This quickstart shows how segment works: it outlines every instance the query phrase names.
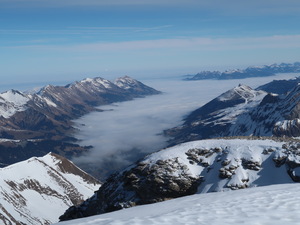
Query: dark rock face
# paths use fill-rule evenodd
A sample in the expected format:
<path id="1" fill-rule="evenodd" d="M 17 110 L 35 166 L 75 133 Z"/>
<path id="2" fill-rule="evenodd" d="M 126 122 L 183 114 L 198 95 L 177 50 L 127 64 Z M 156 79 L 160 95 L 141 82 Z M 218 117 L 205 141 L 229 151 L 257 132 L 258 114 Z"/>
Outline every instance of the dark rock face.
<path id="1" fill-rule="evenodd" d="M 178 159 L 171 159 L 167 160 L 158 160 L 153 165 L 142 162 L 133 167 L 114 175 L 110 176 L 107 180 L 95 194 L 95 195 L 78 207 L 72 207 L 67 210 L 65 214 L 60 217 L 60 220 L 67 220 L 99 214 L 113 211 L 138 205 L 160 202 L 165 200 L 193 194 L 196 193 L 200 181 L 201 180 L 190 175 L 186 165 L 179 163 Z M 172 174 L 176 172 L 176 176 Z"/>
<path id="2" fill-rule="evenodd" d="M 78 156 L 88 151 L 92 147 L 88 146 L 81 146 L 77 144 L 73 144 L 66 141 L 50 140 L 25 140 L 15 141 L 5 140 L 0 143 L 0 167 L 2 167 L 22 161 L 27 159 L 33 156 L 40 157 L 46 155 L 50 150 L 54 153 L 58 154 L 67 158 L 70 158 Z"/>

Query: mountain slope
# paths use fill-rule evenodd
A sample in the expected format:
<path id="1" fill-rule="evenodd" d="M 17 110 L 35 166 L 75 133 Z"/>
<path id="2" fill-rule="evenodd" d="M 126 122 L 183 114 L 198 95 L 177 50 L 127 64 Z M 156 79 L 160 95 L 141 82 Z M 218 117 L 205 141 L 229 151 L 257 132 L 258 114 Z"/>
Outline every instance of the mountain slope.
<path id="1" fill-rule="evenodd" d="M 46 136 L 47 138 L 58 139 L 66 138 L 72 127 L 70 120 L 77 118 L 91 111 L 96 110 L 95 106 L 112 103 L 112 102 L 130 100 L 137 97 L 142 97 L 148 95 L 159 94 L 160 92 L 141 83 L 127 76 L 115 80 L 115 83 L 98 77 L 93 79 L 88 78 L 65 86 L 56 86 L 48 85 L 35 94 L 24 94 L 18 91 L 12 90 L 0 94 L 0 121 L 2 138 L 24 139 L 25 138 L 40 138 Z"/>
<path id="2" fill-rule="evenodd" d="M 293 89 L 291 89 L 285 94 L 279 95 L 265 92 L 261 90 L 255 90 L 241 84 L 240 86 L 232 89 L 209 102 L 193 112 L 185 118 L 183 125 L 170 129 L 165 131 L 165 134 L 171 137 L 170 144 L 172 145 L 188 141 L 197 140 L 208 138 L 232 136 L 283 136 L 296 137 L 300 136 L 300 116 L 299 112 L 300 106 L 300 89 L 299 85 L 292 85 Z"/>
<path id="3" fill-rule="evenodd" d="M 273 80 L 273 81 L 263 85 L 262 85 L 255 89 L 257 90 L 261 90 L 265 91 L 269 93 L 279 94 L 280 95 L 285 94 L 289 92 L 297 86 L 300 81 L 300 77 L 295 77 L 294 79 L 284 80 Z"/>
<path id="4" fill-rule="evenodd" d="M 72 163 L 66 159 L 50 152 L 48 155 L 38 158 L 35 157 L 25 161 L 0 169 L 0 223 L 7 224 L 50 224 L 58 221 L 59 215 L 72 205 L 77 205 L 92 194 L 100 186 L 98 181 L 78 168 Z"/>
<path id="5" fill-rule="evenodd" d="M 94 195 L 78 207 L 69 208 L 64 215 L 59 218 L 62 220 L 66 220 L 109 212 L 138 205 L 153 203 L 197 193 L 201 193 L 241 189 L 258 186 L 296 182 L 300 181 L 300 176 L 299 172 L 300 164 L 300 145 L 298 141 L 281 141 L 267 140 L 233 139 L 229 140 L 221 139 L 208 140 L 189 142 L 156 152 L 148 156 L 144 159 L 118 173 L 111 176 Z"/>
<path id="6" fill-rule="evenodd" d="M 58 223 L 57 225 L 99 225 L 103 224 L 134 225 L 184 225 L 205 224 L 216 225 L 225 224 L 238 225 L 242 224 L 291 225 L 298 224 L 300 219 L 299 209 L 300 207 L 300 195 L 299 197 L 300 188 L 300 184 L 282 184 L 229 192 L 221 192 L 189 196 L 149 205 L 135 207 L 101 215 L 75 220 Z"/>
<path id="7" fill-rule="evenodd" d="M 75 130 L 72 120 L 73 120 L 92 111 L 96 111 L 98 106 L 115 102 L 130 100 L 134 98 L 150 95 L 159 94 L 160 92 L 142 83 L 127 76 L 116 79 L 114 82 L 98 77 L 92 79 L 89 78 L 63 86 L 56 86 L 48 85 L 40 90 L 36 93 L 25 94 L 15 90 L 11 90 L 0 94 L 0 163 L 7 164 L 18 162 L 33 156 L 41 156 L 51 151 L 60 154 L 69 158 L 76 155 L 80 154 L 80 150 L 84 152 L 90 148 L 75 146 L 69 143 L 76 141 L 73 137 Z M 54 151 L 54 147 L 59 150 Z M 75 151 L 72 151 L 72 145 Z M 17 142 L 24 144 L 16 144 Z M 27 147 L 31 144 L 31 148 Z"/>
<path id="8" fill-rule="evenodd" d="M 240 117 L 254 108 L 259 106 L 262 100 L 266 97 L 267 93 L 263 91 L 256 91 L 245 85 L 240 85 L 224 93 L 193 112 L 186 118 L 183 125 L 165 131 L 165 134 L 174 138 L 169 142 L 172 144 L 176 144 L 194 140 L 196 140 L 217 137 L 247 135 L 241 132 L 237 134 L 230 130 L 233 125 L 238 122 Z M 249 131 L 247 129 L 243 132 Z"/>

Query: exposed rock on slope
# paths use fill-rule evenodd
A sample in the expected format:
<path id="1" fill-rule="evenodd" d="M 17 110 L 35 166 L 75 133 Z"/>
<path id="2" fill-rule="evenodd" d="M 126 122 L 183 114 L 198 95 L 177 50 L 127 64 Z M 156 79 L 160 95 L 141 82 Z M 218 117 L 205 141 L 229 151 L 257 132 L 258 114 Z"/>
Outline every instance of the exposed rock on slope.
<path id="1" fill-rule="evenodd" d="M 48 155 L 38 158 L 34 158 L 0 169 L 0 224 L 50 224 L 58 221 L 58 217 L 70 206 L 79 204 L 88 197 L 92 195 L 100 186 L 99 182 L 78 168 L 72 163 L 66 159 L 50 152 Z"/>
<path id="2" fill-rule="evenodd" d="M 68 209 L 64 215 L 59 218 L 62 220 L 67 220 L 99 214 L 133 206 L 138 205 L 157 202 L 182 196 L 198 193 L 232 190 L 251 187 L 285 183 L 289 183 L 300 180 L 299 167 L 300 169 L 300 146 L 299 142 L 282 142 L 270 140 L 257 140 L 237 139 L 227 140 L 221 139 L 219 140 L 205 140 L 186 143 L 179 145 L 151 154 L 141 161 L 110 177 L 93 196 L 78 207 L 74 206 Z"/>

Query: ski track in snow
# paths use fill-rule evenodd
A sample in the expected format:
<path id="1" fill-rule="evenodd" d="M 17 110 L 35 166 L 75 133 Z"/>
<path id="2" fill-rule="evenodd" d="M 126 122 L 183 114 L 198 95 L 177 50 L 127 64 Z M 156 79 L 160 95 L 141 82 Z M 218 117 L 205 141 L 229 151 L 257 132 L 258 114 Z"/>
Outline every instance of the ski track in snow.
<path id="1" fill-rule="evenodd" d="M 97 216 L 64 222 L 57 224 L 58 225 L 128 225 L 171 225 L 208 225 L 222 225 L 226 224 L 235 225 L 247 224 L 252 225 L 291 225 L 300 224 L 300 216 L 299 212 L 300 208 L 300 184 L 285 184 L 281 185 L 275 185 L 263 187 L 252 188 L 244 190 L 233 191 L 201 194 L 185 197 L 154 204 L 135 207 Z"/>

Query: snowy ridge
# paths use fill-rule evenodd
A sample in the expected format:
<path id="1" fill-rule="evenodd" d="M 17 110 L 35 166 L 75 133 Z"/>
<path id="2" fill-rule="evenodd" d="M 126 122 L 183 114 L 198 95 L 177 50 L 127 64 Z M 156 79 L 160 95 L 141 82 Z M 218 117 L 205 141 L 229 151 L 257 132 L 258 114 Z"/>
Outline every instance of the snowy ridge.
<path id="1" fill-rule="evenodd" d="M 29 98 L 23 94 L 17 91 L 14 90 L 10 90 L 0 94 L 0 116 L 1 114 L 4 118 L 8 118 L 13 115 L 17 112 L 24 111 L 26 108 L 26 104 L 29 100 Z"/>
<path id="2" fill-rule="evenodd" d="M 257 91 L 245 85 L 240 85 L 224 93 L 193 112 L 188 116 L 186 118 L 182 126 L 177 127 L 167 130 L 165 133 L 169 136 L 174 138 L 170 142 L 172 145 L 189 141 L 211 138 L 218 137 L 232 136 L 263 135 L 258 133 L 253 133 L 253 129 L 246 129 L 245 126 L 254 124 L 253 128 L 260 127 L 252 120 L 253 116 L 246 117 L 250 111 L 251 112 L 260 106 L 261 102 L 265 99 L 268 93 L 264 91 Z M 247 119 L 243 118 L 247 117 Z"/>
<path id="3" fill-rule="evenodd" d="M 127 76 L 117 79 L 114 83 L 101 77 L 89 78 L 63 86 L 58 86 L 48 85 L 42 88 L 37 92 L 22 93 L 18 91 L 12 90 L 0 94 L 0 114 L 5 118 L 10 118 L 17 112 L 25 111 L 29 107 L 34 107 L 36 106 L 40 108 L 51 107 L 69 107 L 71 111 L 74 111 L 72 104 L 78 105 L 83 103 L 91 102 L 94 104 L 99 104 L 108 103 L 112 100 L 107 100 L 99 94 L 108 95 L 114 99 L 119 97 L 119 100 L 126 100 L 125 94 L 129 96 L 127 98 L 131 99 L 140 95 L 153 94 L 158 94 L 159 92 Z M 131 92 L 128 92 L 129 88 Z M 88 107 L 86 106 L 82 108 Z"/>
<path id="4" fill-rule="evenodd" d="M 298 141 L 250 139 L 245 138 L 243 139 L 215 139 L 189 142 L 159 151 L 148 156 L 144 159 L 118 173 L 111 176 L 92 197 L 80 206 L 71 208 L 59 219 L 66 220 L 90 216 L 139 205 L 159 202 L 170 199 L 198 193 L 216 192 L 220 192 L 278 184 L 300 182 L 300 144 Z"/>
<path id="5" fill-rule="evenodd" d="M 276 94 L 270 93 L 260 90 L 254 90 L 249 87 L 244 85 L 240 85 L 228 91 L 199 108 L 186 117 L 183 125 L 167 130 L 165 133 L 173 138 L 170 142 L 172 145 L 189 141 L 218 137 L 235 136 L 279 136 L 300 137 L 300 87 L 294 83 L 287 85 L 292 88 L 283 94 Z M 280 87 L 280 80 L 275 86 Z"/>
<path id="6" fill-rule="evenodd" d="M 234 98 L 243 97 L 241 98 L 245 99 L 245 103 L 249 102 L 250 101 L 256 97 L 259 96 L 263 95 L 263 98 L 267 93 L 263 91 L 256 91 L 251 88 L 251 87 L 244 85 L 240 84 L 240 85 L 226 92 L 218 97 L 217 99 L 221 101 L 229 101 L 233 99 Z"/>
<path id="7" fill-rule="evenodd" d="M 229 123 L 227 122 L 234 123 L 235 120 L 236 122 L 237 117 L 246 112 L 259 105 L 259 104 L 262 100 L 267 94 L 266 92 L 262 91 L 256 91 L 247 86 L 243 85 L 240 85 L 218 97 L 217 99 L 224 102 L 226 101 L 230 101 L 238 97 L 234 96 L 236 95 L 244 100 L 241 104 L 238 104 L 232 107 L 225 108 L 215 112 L 214 114 L 215 114 L 217 118 L 214 122 L 216 124 Z M 210 121 L 211 119 L 212 118 L 207 119 Z"/>
<path id="8" fill-rule="evenodd" d="M 0 94 L 0 124 L 3 130 L 3 138 L 23 139 L 26 137 L 31 139 L 45 137 L 54 137 L 60 139 L 67 139 L 66 135 L 69 131 L 74 129 L 70 120 L 76 119 L 92 111 L 98 111 L 97 106 L 123 101 L 131 100 L 138 97 L 143 97 L 149 95 L 159 94 L 160 92 L 137 81 L 127 76 L 119 79 L 129 86 L 119 87 L 112 82 L 99 77 L 93 78 L 89 78 L 69 84 L 65 86 L 58 86 L 48 85 L 41 89 L 36 93 L 31 93 L 27 94 L 16 91 L 10 91 Z"/>
<path id="9" fill-rule="evenodd" d="M 83 91 L 87 91 L 84 89 L 88 88 L 91 88 L 96 90 L 99 91 L 104 91 L 107 89 L 114 88 L 115 86 L 112 82 L 103 78 L 97 77 L 95 78 L 87 78 L 81 81 L 73 83 L 74 84 L 67 85 L 67 87 L 72 89 L 73 88 L 80 89 Z"/>
<path id="10" fill-rule="evenodd" d="M 60 156 L 50 153 L 47 155 L 39 158 L 35 157 L 25 161 L 0 169 L 0 223 L 7 224 L 50 224 L 58 221 L 59 215 L 72 205 L 80 203 L 94 192 L 100 186 L 97 181 L 80 170 L 69 161 Z"/>
<path id="11" fill-rule="evenodd" d="M 81 219 L 58 223 L 57 225 L 99 225 L 103 224 L 116 225 L 141 225 L 186 225 L 203 224 L 218 225 L 225 224 L 238 225 L 242 224 L 289 225 L 294 225 L 299 223 L 300 217 L 299 211 L 300 205 L 300 195 L 299 197 L 300 188 L 300 184 L 281 184 L 236 191 L 230 192 L 222 192 L 203 194 L 198 194 L 149 205 L 139 206 L 110 213 L 95 216 Z"/>
<path id="12" fill-rule="evenodd" d="M 180 163 L 187 166 L 191 176 L 196 178 L 203 177 L 201 183 L 198 188 L 198 192 L 202 193 L 219 191 L 223 191 L 231 189 L 238 189 L 250 187 L 293 182 L 287 172 L 286 168 L 282 167 L 277 167 L 273 160 L 284 156 L 287 157 L 286 149 L 281 147 L 286 143 L 269 140 L 250 140 L 240 139 L 224 140 L 205 140 L 185 143 L 153 154 L 146 158 L 143 162 L 151 165 L 155 164 L 158 160 L 178 159 Z M 268 181 L 258 181 L 264 171 L 268 171 L 264 175 Z M 300 148 L 299 153 L 295 154 L 295 159 L 299 160 Z M 262 164 L 269 165 L 262 168 Z"/>
<path id="13" fill-rule="evenodd" d="M 119 78 L 115 80 L 114 84 L 121 88 L 128 89 L 132 88 L 133 87 L 137 84 L 137 82 L 131 78 L 127 76 L 126 76 Z"/>

